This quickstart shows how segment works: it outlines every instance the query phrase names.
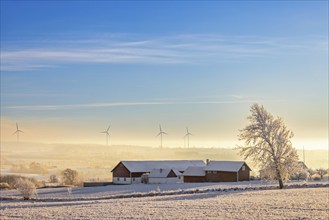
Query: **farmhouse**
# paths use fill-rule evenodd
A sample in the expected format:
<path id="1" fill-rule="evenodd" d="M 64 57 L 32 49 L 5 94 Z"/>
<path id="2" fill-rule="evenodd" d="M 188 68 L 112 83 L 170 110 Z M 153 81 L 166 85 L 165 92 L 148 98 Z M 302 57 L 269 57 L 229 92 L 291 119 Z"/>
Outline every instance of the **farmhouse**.
<path id="1" fill-rule="evenodd" d="M 249 181 L 250 179 L 250 173 L 251 169 L 250 168 L 244 161 L 212 161 L 208 162 L 204 169 L 206 182 L 230 182 L 245 181 Z"/>
<path id="2" fill-rule="evenodd" d="M 112 172 L 113 176 L 112 180 L 114 184 L 152 183 L 156 184 L 163 183 L 199 182 L 225 182 L 250 181 L 250 167 L 243 161 L 209 161 L 208 159 L 206 164 L 201 160 L 167 160 L 165 161 L 121 161 L 113 168 Z"/>
<path id="3" fill-rule="evenodd" d="M 178 178 L 178 172 L 183 173 L 187 168 L 192 166 L 195 167 L 201 166 L 205 166 L 204 161 L 200 160 L 166 160 L 162 161 L 120 161 L 111 171 L 113 176 L 112 180 L 114 184 L 125 184 L 142 183 L 142 175 L 147 178 L 147 173 L 148 175 L 153 171 L 154 178 L 164 178 L 155 175 L 156 171 L 153 169 L 158 169 L 159 172 L 161 168 L 162 171 L 167 170 L 172 170 Z M 173 174 L 169 172 L 167 176 L 170 175 L 169 178 Z"/>

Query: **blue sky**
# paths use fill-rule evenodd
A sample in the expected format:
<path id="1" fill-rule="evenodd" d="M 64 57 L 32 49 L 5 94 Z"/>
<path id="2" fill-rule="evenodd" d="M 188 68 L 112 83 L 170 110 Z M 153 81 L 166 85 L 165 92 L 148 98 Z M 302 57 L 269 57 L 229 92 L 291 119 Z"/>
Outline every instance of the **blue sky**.
<path id="1" fill-rule="evenodd" d="M 169 134 L 163 145 L 182 146 L 186 125 L 195 136 L 191 140 L 191 146 L 206 147 L 228 147 L 236 145 L 238 130 L 245 126 L 250 105 L 256 102 L 262 104 L 275 115 L 283 117 L 288 127 L 294 131 L 296 147 L 328 148 L 328 1 L 255 2 L 135 2 L 77 1 L 65 2 L 1 1 L 1 115 L 2 141 L 14 141 L 15 121 L 26 133 L 21 138 L 27 141 L 89 143 L 104 143 L 104 139 L 99 133 L 111 123 L 111 144 L 132 144 L 157 146 L 160 141 L 156 138 L 159 122 Z"/>

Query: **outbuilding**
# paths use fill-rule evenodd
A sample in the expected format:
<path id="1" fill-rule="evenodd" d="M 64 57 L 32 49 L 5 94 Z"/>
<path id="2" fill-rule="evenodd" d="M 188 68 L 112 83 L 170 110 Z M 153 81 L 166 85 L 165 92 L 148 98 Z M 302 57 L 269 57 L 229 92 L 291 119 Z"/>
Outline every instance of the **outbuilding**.
<path id="1" fill-rule="evenodd" d="M 189 167 L 183 172 L 184 182 L 206 182 L 206 178 L 205 174 L 204 167 L 197 167 L 193 166 L 195 167 Z"/>
<path id="2" fill-rule="evenodd" d="M 160 169 L 152 169 L 148 176 L 148 183 L 153 184 L 159 184 L 178 183 L 183 183 L 182 173 L 177 170 L 173 169 L 164 169 L 160 168 Z"/>
<path id="3" fill-rule="evenodd" d="M 250 179 L 250 172 L 251 170 L 249 166 L 243 161 L 209 161 L 205 167 L 204 169 L 205 173 L 206 182 L 230 182 L 245 181 L 249 181 Z"/>

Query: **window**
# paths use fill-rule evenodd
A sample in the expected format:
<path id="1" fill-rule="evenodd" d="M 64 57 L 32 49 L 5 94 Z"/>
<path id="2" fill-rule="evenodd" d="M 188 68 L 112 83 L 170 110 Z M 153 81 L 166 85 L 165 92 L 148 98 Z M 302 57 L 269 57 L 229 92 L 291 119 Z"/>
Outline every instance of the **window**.
<path id="1" fill-rule="evenodd" d="M 212 172 L 215 174 L 218 172 L 214 171 Z"/>
<path id="2" fill-rule="evenodd" d="M 245 171 L 245 166 L 246 165 L 242 166 L 242 171 Z"/>
<path id="3" fill-rule="evenodd" d="M 126 178 L 124 178 L 124 181 L 126 181 Z"/>
<path id="4" fill-rule="evenodd" d="M 118 176 L 117 181 L 120 181 L 120 178 Z"/>
<path id="5" fill-rule="evenodd" d="M 131 179 L 134 181 L 135 181 L 135 178 Z"/>

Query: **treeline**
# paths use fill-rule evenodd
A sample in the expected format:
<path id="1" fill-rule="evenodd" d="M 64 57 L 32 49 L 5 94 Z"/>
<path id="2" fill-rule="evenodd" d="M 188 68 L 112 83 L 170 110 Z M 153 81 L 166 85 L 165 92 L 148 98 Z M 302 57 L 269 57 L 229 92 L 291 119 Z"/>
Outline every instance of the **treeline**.
<path id="1" fill-rule="evenodd" d="M 283 179 L 286 180 L 315 180 L 313 181 L 321 180 L 325 178 L 329 178 L 328 173 L 329 175 L 329 169 L 320 168 L 318 169 L 300 168 L 302 169 L 297 169 L 296 171 L 292 173 L 288 176 Z M 264 170 L 260 170 L 260 179 L 265 180 L 276 180 L 276 177 L 274 171 L 273 173 L 273 169 L 262 169 Z"/>
<path id="2" fill-rule="evenodd" d="M 11 167 L 11 172 L 18 173 L 27 173 L 42 174 L 46 174 L 48 173 L 48 169 L 47 167 L 42 165 L 42 164 L 35 162 L 33 162 L 28 165 L 18 164 L 12 164 Z"/>

